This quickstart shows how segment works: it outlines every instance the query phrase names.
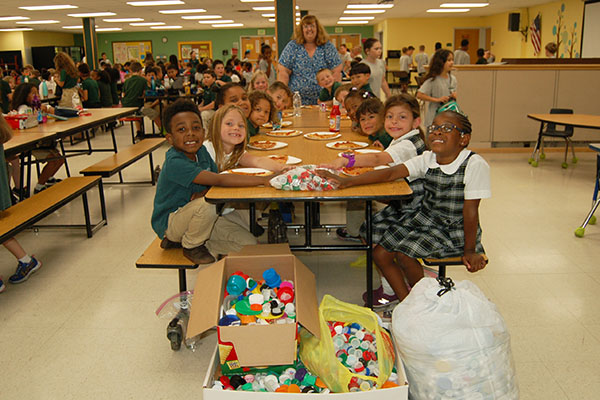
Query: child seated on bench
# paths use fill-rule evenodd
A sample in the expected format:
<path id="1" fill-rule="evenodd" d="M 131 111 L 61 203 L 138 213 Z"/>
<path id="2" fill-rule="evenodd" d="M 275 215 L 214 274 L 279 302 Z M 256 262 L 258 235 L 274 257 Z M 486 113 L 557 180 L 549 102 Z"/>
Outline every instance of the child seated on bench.
<path id="1" fill-rule="evenodd" d="M 18 262 L 17 270 L 9 279 L 9 283 L 21 283 L 28 279 L 30 275 L 36 271 L 41 267 L 41 263 L 33 257 L 27 254 L 16 239 L 13 237 L 1 243 L 6 248 L 17 258 Z M 11 199 L 6 168 L 6 161 L 5 161 L 3 144 L 12 138 L 12 130 L 4 118 L 0 116 L 0 207 L 0 211 L 11 207 Z M 0 293 L 4 291 L 6 287 L 0 275 Z"/>
<path id="2" fill-rule="evenodd" d="M 167 131 L 166 139 L 172 146 L 165 155 L 165 160 L 158 180 L 152 217 L 152 226 L 157 235 L 162 239 L 161 248 L 183 247 L 183 254 L 195 264 L 207 264 L 216 261 L 210 251 L 216 254 L 224 254 L 230 251 L 239 251 L 243 245 L 256 244 L 256 239 L 247 229 L 218 215 L 215 205 L 207 203 L 204 197 L 211 186 L 251 186 L 268 185 L 269 177 L 247 176 L 232 174 L 219 174 L 217 167 L 203 144 L 205 134 L 200 113 L 196 105 L 192 101 L 178 100 L 167 107 L 164 113 L 164 125 Z M 239 134 L 245 138 L 245 122 L 240 111 L 239 119 L 244 131 Z"/>

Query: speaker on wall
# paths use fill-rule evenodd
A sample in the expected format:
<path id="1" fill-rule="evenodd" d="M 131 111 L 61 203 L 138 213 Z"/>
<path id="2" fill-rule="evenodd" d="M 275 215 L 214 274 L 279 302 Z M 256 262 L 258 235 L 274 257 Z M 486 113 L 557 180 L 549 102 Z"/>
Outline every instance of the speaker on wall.
<path id="1" fill-rule="evenodd" d="M 508 18 L 508 30 L 512 32 L 516 32 L 520 30 L 520 13 L 509 13 Z"/>

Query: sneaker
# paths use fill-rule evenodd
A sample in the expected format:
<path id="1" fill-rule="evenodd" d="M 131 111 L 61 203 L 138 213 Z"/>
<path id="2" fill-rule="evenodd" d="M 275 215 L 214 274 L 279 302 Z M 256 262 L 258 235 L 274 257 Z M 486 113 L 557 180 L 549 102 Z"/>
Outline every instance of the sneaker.
<path id="1" fill-rule="evenodd" d="M 336 230 L 336 234 L 339 239 L 349 241 L 357 242 L 361 242 L 361 237 L 359 236 L 351 236 L 348 232 L 346 228 L 337 228 Z"/>
<path id="2" fill-rule="evenodd" d="M 379 309 L 388 308 L 397 304 L 399 300 L 396 295 L 388 295 L 384 293 L 382 285 L 373 291 L 373 309 Z M 367 305 L 367 292 L 364 292 L 362 298 L 363 296 L 363 300 Z"/>
<path id="3" fill-rule="evenodd" d="M 165 237 L 161 242 L 160 245 L 161 248 L 164 249 L 182 248 L 182 246 L 180 242 L 177 242 L 171 241 Z"/>
<path id="4" fill-rule="evenodd" d="M 51 177 L 46 181 L 46 186 L 51 186 L 62 181 L 62 179 Z"/>
<path id="5" fill-rule="evenodd" d="M 19 261 L 15 274 L 9 277 L 9 283 L 16 284 L 21 283 L 25 281 L 35 272 L 41 267 L 42 263 L 37 260 L 33 257 L 31 257 L 32 259 L 30 263 L 26 264 Z"/>
<path id="6" fill-rule="evenodd" d="M 37 194 L 43 191 L 49 187 L 48 185 L 44 185 L 40 188 L 37 187 L 37 185 L 34 189 L 34 194 Z"/>
<path id="7" fill-rule="evenodd" d="M 13 188 L 12 191 L 12 193 L 18 198 L 20 199 L 21 191 L 23 194 L 23 199 L 28 198 L 30 193 L 28 188 L 26 187 L 22 189 Z"/>
<path id="8" fill-rule="evenodd" d="M 191 261 L 196 264 L 210 264 L 215 262 L 215 258 L 213 257 L 205 246 L 206 245 L 202 245 L 191 249 L 185 248 L 184 247 L 183 252 L 184 256 L 188 258 Z"/>
<path id="9" fill-rule="evenodd" d="M 2 293 L 6 288 L 6 286 L 3 281 L 2 277 L 0 277 L 0 293 Z"/>

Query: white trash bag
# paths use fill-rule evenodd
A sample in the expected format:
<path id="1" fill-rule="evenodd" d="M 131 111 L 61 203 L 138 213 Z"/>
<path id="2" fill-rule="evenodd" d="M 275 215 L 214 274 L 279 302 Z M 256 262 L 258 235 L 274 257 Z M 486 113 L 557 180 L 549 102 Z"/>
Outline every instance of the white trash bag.
<path id="1" fill-rule="evenodd" d="M 409 383 L 409 398 L 416 400 L 456 399 L 507 400 L 519 399 L 519 395 L 510 345 L 510 337 L 503 319 L 494 304 L 490 302 L 476 285 L 469 281 L 453 282 L 448 278 L 441 280 L 441 285 L 435 278 L 424 278 L 415 285 L 408 296 L 394 309 L 392 319 L 392 330 L 396 346 L 404 363 Z"/>

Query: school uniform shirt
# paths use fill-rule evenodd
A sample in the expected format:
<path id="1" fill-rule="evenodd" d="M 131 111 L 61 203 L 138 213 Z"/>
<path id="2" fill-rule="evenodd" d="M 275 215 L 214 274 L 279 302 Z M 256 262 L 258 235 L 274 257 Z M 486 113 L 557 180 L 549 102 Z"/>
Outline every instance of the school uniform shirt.
<path id="1" fill-rule="evenodd" d="M 386 129 L 381 129 L 381 130 L 377 132 L 374 134 L 368 136 L 369 138 L 372 142 L 379 141 L 385 149 L 387 149 L 394 139 L 384 130 Z"/>
<path id="2" fill-rule="evenodd" d="M 384 61 L 380 59 L 376 59 L 376 63 L 372 63 L 365 58 L 360 62 L 369 66 L 371 71 L 369 79 L 369 84 L 372 89 L 372 93 L 379 98 L 381 95 L 381 90 L 382 82 L 384 78 L 386 72 L 385 65 Z"/>
<path id="3" fill-rule="evenodd" d="M 111 88 L 110 84 L 101 81 L 97 81 L 97 83 L 100 93 L 100 102 L 102 107 L 112 107 L 113 103 Z"/>
<path id="4" fill-rule="evenodd" d="M 144 102 L 143 97 L 148 86 L 147 80 L 139 75 L 133 75 L 124 82 L 123 87 L 123 91 L 124 95 L 122 101 L 123 107 L 142 107 Z"/>
<path id="5" fill-rule="evenodd" d="M 447 79 L 440 76 L 427 79 L 419 89 L 418 91 L 423 93 L 431 97 L 440 98 L 438 97 L 448 96 L 457 90 L 457 80 L 455 76 L 450 73 Z M 424 118 L 424 126 L 427 127 L 432 124 L 434 118 L 437 112 L 437 109 L 444 103 L 438 102 L 425 102 L 426 106 L 426 110 Z"/>
<path id="6" fill-rule="evenodd" d="M 275 68 L 273 64 L 274 63 L 271 63 L 270 68 L 270 75 L 267 77 L 269 86 L 277 80 L 277 76 Z M 269 65 L 267 61 L 263 59 L 261 59 L 258 64 L 258 69 L 262 71 L 266 74 L 269 69 Z M 250 82 L 251 78 L 246 81 Z"/>
<path id="7" fill-rule="evenodd" d="M 403 71 L 409 73 L 410 71 L 410 66 L 412 62 L 412 60 L 410 56 L 406 55 L 402 55 L 399 62 L 400 64 L 400 71 Z"/>
<path id="8" fill-rule="evenodd" d="M 387 165 L 395 166 L 403 163 L 415 157 L 424 151 L 425 146 L 418 129 L 414 129 L 399 138 L 393 139 L 389 145 L 384 151 L 389 154 L 393 161 Z M 420 148 L 420 143 L 423 143 L 422 147 L 419 152 L 415 143 L 416 141 Z"/>
<path id="9" fill-rule="evenodd" d="M 260 127 L 253 124 L 249 118 L 247 118 L 247 128 L 248 138 L 250 138 L 254 136 L 259 134 Z"/>
<path id="10" fill-rule="evenodd" d="M 376 95 L 373 91 L 369 83 L 368 83 L 358 89 L 364 91 L 369 92 Z"/>
<path id="11" fill-rule="evenodd" d="M 169 215 L 190 202 L 193 194 L 201 192 L 209 188 L 206 186 L 197 184 L 193 182 L 197 175 L 203 171 L 218 172 L 217 167 L 204 146 L 202 146 L 196 154 L 196 161 L 191 160 L 183 153 L 172 147 L 166 152 L 165 161 L 158 179 L 154 201 L 154 206 L 151 220 L 152 228 L 159 237 L 163 238 L 168 225 L 168 221 Z"/>
<path id="12" fill-rule="evenodd" d="M 3 79 L 0 79 L 0 105 L 3 113 L 7 114 L 10 110 L 10 102 L 8 98 L 8 96 L 11 92 L 10 84 Z"/>
<path id="13" fill-rule="evenodd" d="M 101 108 L 99 88 L 97 82 L 91 78 L 87 77 L 89 78 L 84 79 L 82 83 L 82 89 L 87 90 L 88 96 L 88 100 L 83 102 L 83 108 Z"/>
<path id="14" fill-rule="evenodd" d="M 470 55 L 465 51 L 461 49 L 458 49 L 454 51 L 454 64 L 457 65 L 461 65 L 470 64 Z"/>
<path id="15" fill-rule="evenodd" d="M 219 77 L 217 77 L 217 80 L 220 80 L 226 83 L 231 82 L 232 82 L 231 76 L 230 78 L 228 75 L 224 74 L 223 76 Z"/>
<path id="16" fill-rule="evenodd" d="M 319 96 L 319 101 L 323 102 L 326 101 L 330 101 L 334 99 L 334 95 L 336 90 L 341 86 L 340 82 L 335 81 L 332 86 L 330 91 L 326 88 L 322 88 L 322 89 Z"/>
<path id="17" fill-rule="evenodd" d="M 5 158 L 3 144 L 0 143 L 0 199 L 0 210 L 5 210 L 12 205 L 10 189 L 8 179 L 7 164 Z"/>
<path id="18" fill-rule="evenodd" d="M 77 83 L 77 79 L 76 77 L 72 77 L 66 73 L 66 70 L 61 70 L 60 73 L 60 78 L 59 80 L 65 84 L 62 87 L 63 90 L 75 87 Z"/>
<path id="19" fill-rule="evenodd" d="M 423 52 L 421 53 L 422 52 L 418 53 L 414 56 L 414 60 L 417 65 L 417 72 L 418 74 L 422 74 L 426 73 L 425 66 L 429 64 L 429 58 L 427 54 Z"/>
<path id="20" fill-rule="evenodd" d="M 217 93 L 212 89 L 218 89 L 219 86 L 215 83 L 213 83 L 210 87 L 206 86 L 203 86 L 203 91 L 204 89 L 203 96 L 203 101 L 202 105 L 206 106 L 215 100 Z"/>
<path id="21" fill-rule="evenodd" d="M 29 83 L 35 86 L 36 88 L 39 87 L 39 86 L 41 82 L 38 78 L 30 78 L 29 81 Z"/>

